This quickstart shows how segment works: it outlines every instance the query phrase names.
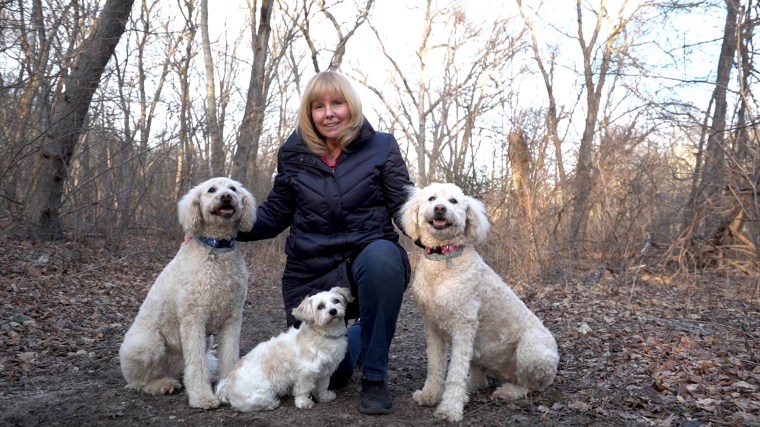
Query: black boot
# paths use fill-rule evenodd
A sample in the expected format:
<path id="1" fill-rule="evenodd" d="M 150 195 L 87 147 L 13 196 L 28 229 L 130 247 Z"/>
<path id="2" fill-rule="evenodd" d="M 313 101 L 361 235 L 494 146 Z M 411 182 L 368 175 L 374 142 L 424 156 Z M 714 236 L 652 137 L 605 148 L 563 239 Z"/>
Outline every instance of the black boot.
<path id="1" fill-rule="evenodd" d="M 368 415 L 374 415 L 389 414 L 393 412 L 393 402 L 386 381 L 373 381 L 362 379 L 362 397 L 361 402 L 358 408 L 359 412 Z"/>

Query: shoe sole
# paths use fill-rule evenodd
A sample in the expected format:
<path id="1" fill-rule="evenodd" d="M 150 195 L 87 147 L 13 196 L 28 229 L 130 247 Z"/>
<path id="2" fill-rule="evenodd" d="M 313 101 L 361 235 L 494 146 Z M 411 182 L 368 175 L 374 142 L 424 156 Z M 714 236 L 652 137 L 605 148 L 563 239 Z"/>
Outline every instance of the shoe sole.
<path id="1" fill-rule="evenodd" d="M 394 407 L 392 404 L 390 408 L 372 407 L 365 407 L 360 404 L 358 407 L 358 411 L 363 414 L 368 415 L 385 415 L 390 414 L 394 412 Z"/>

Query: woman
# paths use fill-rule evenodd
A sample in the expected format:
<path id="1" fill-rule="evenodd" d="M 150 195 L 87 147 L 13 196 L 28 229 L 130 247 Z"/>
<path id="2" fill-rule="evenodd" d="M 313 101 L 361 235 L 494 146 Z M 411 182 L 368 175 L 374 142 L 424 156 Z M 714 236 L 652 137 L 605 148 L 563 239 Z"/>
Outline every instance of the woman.
<path id="1" fill-rule="evenodd" d="M 388 354 L 403 296 L 410 277 L 410 267 L 407 253 L 398 243 L 399 237 L 392 224 L 407 197 L 406 188 L 412 184 L 396 140 L 392 135 L 375 131 L 363 116 L 361 103 L 350 83 L 342 74 L 327 71 L 318 74 L 308 83 L 300 105 L 297 128 L 279 150 L 277 173 L 272 191 L 257 212 L 257 221 L 250 232 L 237 234 L 239 242 L 273 238 L 290 226 L 290 234 L 286 243 L 287 262 L 283 273 L 282 288 L 288 325 L 298 325 L 291 312 L 306 296 L 337 286 L 350 288 L 356 300 L 349 309 L 349 317 L 361 319 L 349 328 L 349 350 L 345 359 L 332 378 L 332 387 L 341 387 L 349 380 L 356 362 L 362 365 L 362 398 L 358 411 L 367 414 L 387 414 L 393 411 L 392 399 L 387 386 Z"/>

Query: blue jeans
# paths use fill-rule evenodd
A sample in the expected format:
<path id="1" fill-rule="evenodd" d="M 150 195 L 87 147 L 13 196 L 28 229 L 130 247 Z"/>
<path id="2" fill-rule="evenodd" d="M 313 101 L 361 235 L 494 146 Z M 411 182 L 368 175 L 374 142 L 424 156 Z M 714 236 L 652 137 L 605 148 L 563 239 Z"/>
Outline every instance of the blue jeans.
<path id="1" fill-rule="evenodd" d="M 349 347 L 345 358 L 331 379 L 334 386 L 339 387 L 349 380 L 356 364 L 361 363 L 364 380 L 380 381 L 386 379 L 388 368 L 388 356 L 392 340 L 395 334 L 397 320 L 403 297 L 410 275 L 408 260 L 404 249 L 389 241 L 379 240 L 368 245 L 351 263 L 350 270 L 352 277 L 352 292 L 359 305 L 359 321 L 350 326 L 348 332 Z"/>

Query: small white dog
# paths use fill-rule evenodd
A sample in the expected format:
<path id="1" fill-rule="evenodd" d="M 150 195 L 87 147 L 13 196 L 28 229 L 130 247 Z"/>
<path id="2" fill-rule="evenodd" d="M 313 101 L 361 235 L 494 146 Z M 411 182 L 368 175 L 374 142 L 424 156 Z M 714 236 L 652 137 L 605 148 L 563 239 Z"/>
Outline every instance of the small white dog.
<path id="1" fill-rule="evenodd" d="M 489 226 L 484 207 L 480 201 L 464 195 L 460 188 L 452 184 L 433 184 L 423 189 L 411 188 L 409 199 L 402 209 L 402 225 L 411 238 L 420 240 L 426 248 L 426 255 L 419 259 L 411 285 L 417 306 L 425 322 L 427 345 L 428 371 L 424 387 L 413 394 L 414 402 L 424 406 L 438 405 L 435 416 L 446 421 L 461 421 L 467 397 L 468 373 L 471 390 L 487 387 L 486 373 L 504 382 L 492 395 L 506 401 L 522 398 L 531 390 L 542 390 L 553 382 L 559 359 L 556 342 L 552 335 L 511 289 L 482 259 L 472 245 L 485 239 Z M 446 345 L 452 346 L 447 375 L 446 369 Z"/>
<path id="2" fill-rule="evenodd" d="M 255 221 L 255 199 L 239 182 L 218 176 L 191 189 L 177 204 L 179 220 L 186 234 L 197 237 L 183 245 L 174 258 L 157 277 L 124 339 L 119 352 L 121 369 L 128 388 L 151 394 L 170 394 L 182 388 L 178 379 L 182 374 L 191 407 L 209 409 L 217 407 L 219 402 L 212 389 L 211 378 L 216 359 L 209 354 L 208 341 L 209 336 L 217 333 L 219 361 L 218 369 L 220 377 L 231 371 L 239 359 L 239 340 L 243 308 L 248 286 L 248 272 L 242 255 L 236 247 L 234 238 L 239 230 L 250 231 Z"/>
<path id="3" fill-rule="evenodd" d="M 324 291 L 306 298 L 293 312 L 294 317 L 302 322 L 299 328 L 292 327 L 279 335 L 259 344 L 241 359 L 237 367 L 218 384 L 216 393 L 222 403 L 230 403 L 233 408 L 244 412 L 276 409 L 280 404 L 280 397 L 289 394 L 295 396 L 295 407 L 308 410 L 314 406 L 310 394 L 319 402 L 328 402 L 335 399 L 335 393 L 328 389 L 329 379 L 343 359 L 347 349 L 346 325 L 344 320 L 346 305 L 353 300 L 349 289 L 336 287 L 328 291 Z"/>

